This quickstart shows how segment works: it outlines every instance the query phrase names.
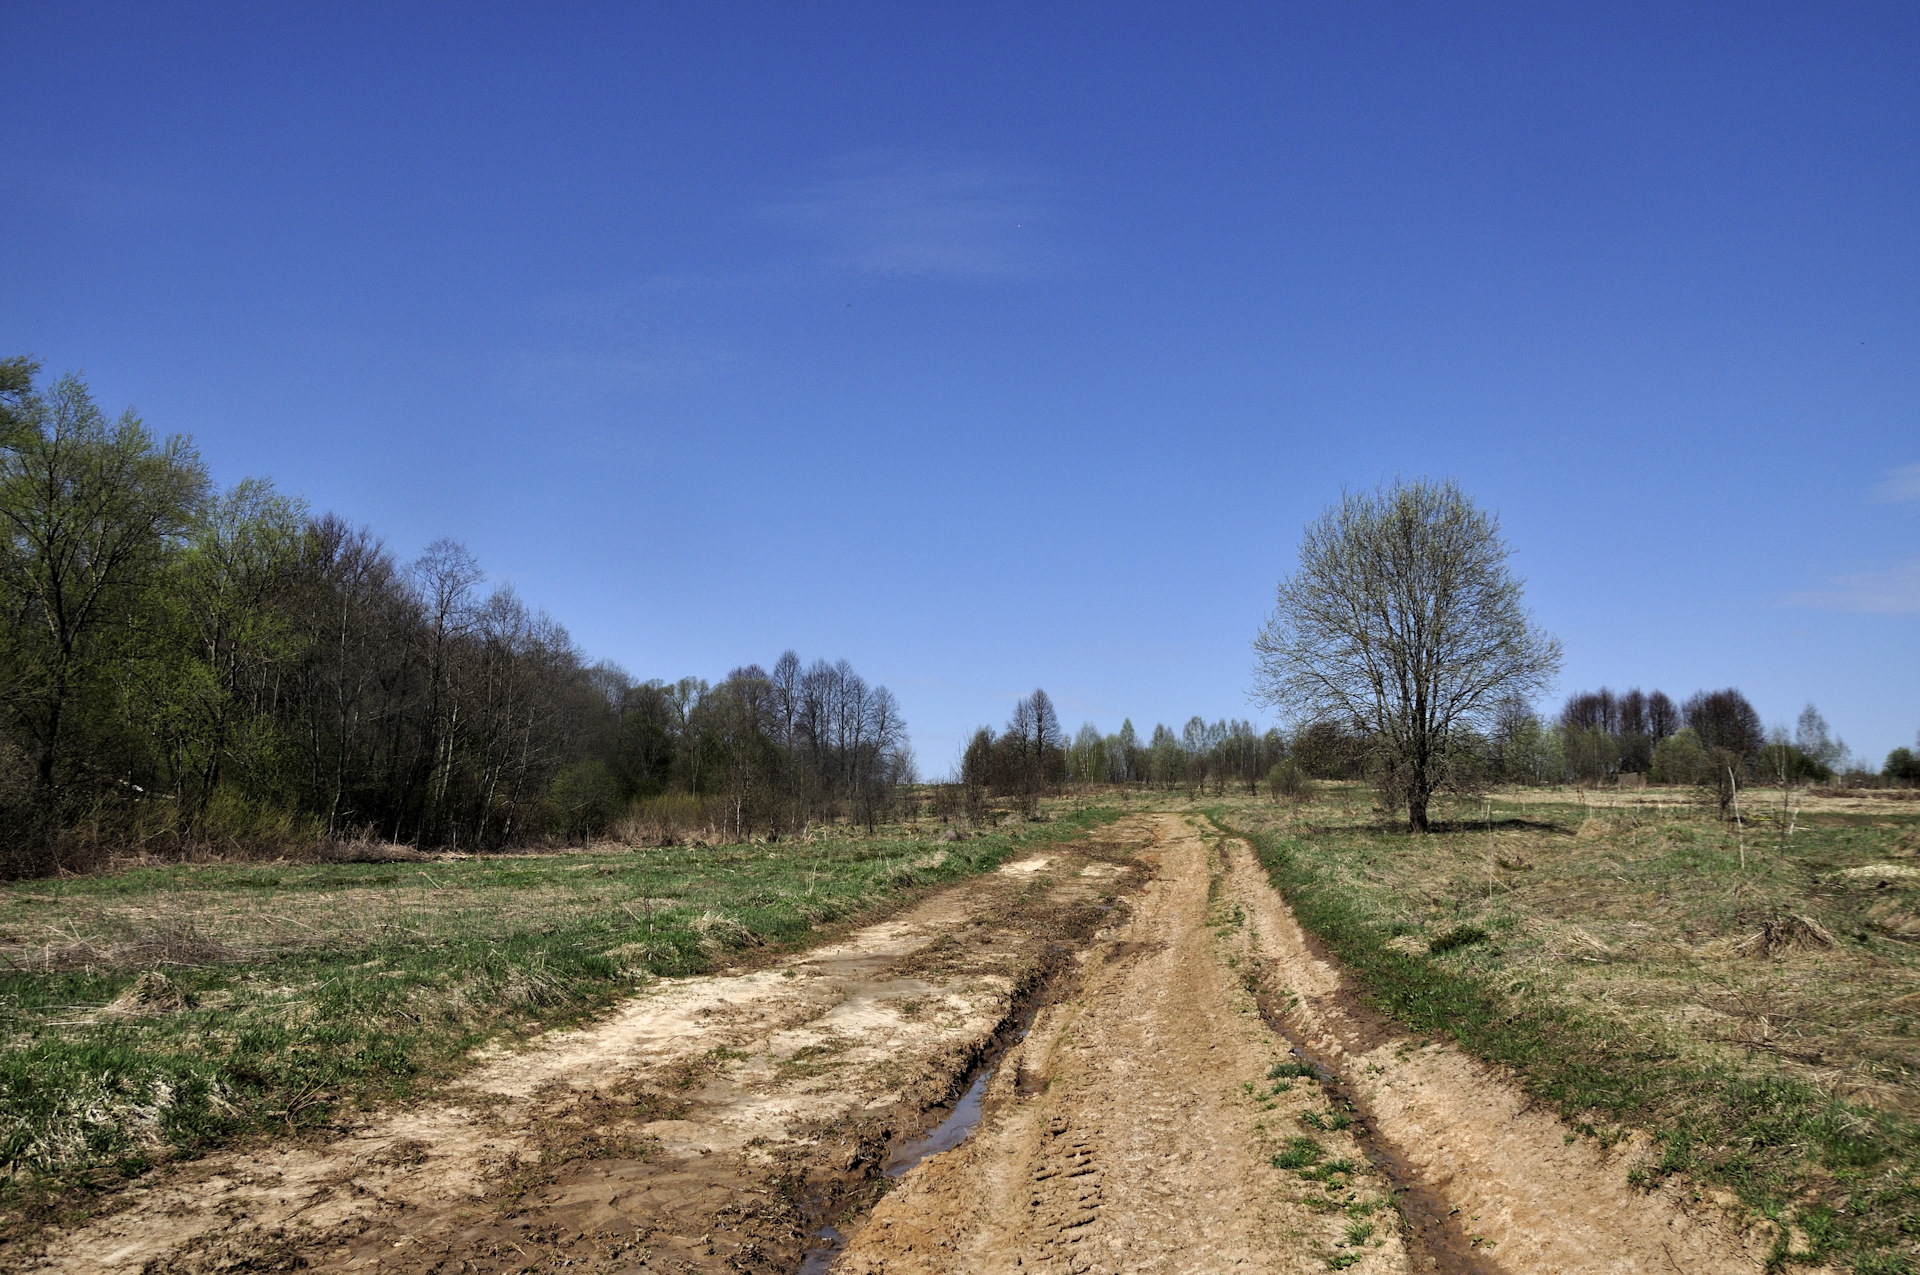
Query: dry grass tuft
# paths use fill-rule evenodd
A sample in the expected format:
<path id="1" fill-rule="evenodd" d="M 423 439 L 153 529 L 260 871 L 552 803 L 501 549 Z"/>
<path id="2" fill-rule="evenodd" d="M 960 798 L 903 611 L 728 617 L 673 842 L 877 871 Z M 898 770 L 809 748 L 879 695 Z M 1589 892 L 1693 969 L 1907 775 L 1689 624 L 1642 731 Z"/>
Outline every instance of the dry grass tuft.
<path id="1" fill-rule="evenodd" d="M 1615 950 L 1585 929 L 1575 926 L 1568 930 L 1566 935 L 1570 945 L 1561 951 L 1560 955 L 1573 959 L 1603 962 L 1611 962 L 1615 956 Z"/>
<path id="2" fill-rule="evenodd" d="M 194 925 L 157 927 L 119 944 L 101 944 L 89 939 L 46 945 L 32 951 L 0 952 L 15 967 L 35 973 L 111 967 L 163 966 L 194 967 L 233 963 L 245 959 L 245 953 L 200 933 Z"/>
<path id="3" fill-rule="evenodd" d="M 132 1018 L 162 1015 L 193 1008 L 198 1003 L 195 997 L 161 973 L 151 971 L 141 975 L 133 985 L 95 1013 L 95 1019 Z"/>
<path id="4" fill-rule="evenodd" d="M 345 842 L 324 842 L 317 849 L 316 856 L 321 862 L 340 863 L 388 863 L 429 861 L 433 857 L 408 846 L 364 839 Z"/>
<path id="5" fill-rule="evenodd" d="M 1824 927 L 1807 916 L 1795 914 L 1782 914 L 1767 918 L 1758 930 L 1731 945 L 1730 952 L 1741 955 L 1768 957 L 1795 950 L 1832 949 L 1835 944 L 1834 936 Z"/>
<path id="6" fill-rule="evenodd" d="M 511 1004 L 528 1007 L 547 1007 L 570 1003 L 576 999 L 574 995 L 563 982 L 541 970 L 516 967 L 509 972 L 502 989 L 504 999 Z"/>
<path id="7" fill-rule="evenodd" d="M 702 948 L 714 951 L 752 945 L 758 942 L 757 937 L 746 927 L 732 918 L 720 913 L 708 910 L 691 922 L 688 928 L 698 935 Z"/>

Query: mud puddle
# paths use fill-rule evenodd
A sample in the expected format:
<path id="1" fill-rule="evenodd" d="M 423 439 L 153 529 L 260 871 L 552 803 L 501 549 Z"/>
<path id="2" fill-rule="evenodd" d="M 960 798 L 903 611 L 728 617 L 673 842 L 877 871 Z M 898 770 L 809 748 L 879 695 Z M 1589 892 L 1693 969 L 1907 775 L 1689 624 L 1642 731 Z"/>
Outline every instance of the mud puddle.
<path id="1" fill-rule="evenodd" d="M 1006 1023 L 999 1029 L 964 1080 L 959 1098 L 924 1135 L 898 1144 L 890 1150 L 882 1168 L 884 1178 L 897 1179 L 928 1158 L 959 1146 L 978 1126 L 984 1114 L 984 1102 L 992 1078 L 1010 1050 L 1028 1038 L 1039 1011 L 1070 993 L 1075 983 L 1063 959 L 1044 979 L 1035 991 L 1018 999 Z M 1114 910 L 1111 903 L 1092 910 L 1102 916 Z M 1064 957 L 1064 947 L 1056 953 Z"/>
<path id="2" fill-rule="evenodd" d="M 1011 1051 L 1026 1040 L 1040 1011 L 1072 993 L 1077 984 L 1071 956 L 1078 950 L 1070 944 L 1054 943 L 1049 946 L 1049 958 L 1026 990 L 1017 993 L 1010 1012 L 985 1043 L 974 1061 L 957 1082 L 958 1098 L 924 1110 L 918 1136 L 896 1138 L 878 1164 L 881 1178 L 895 1181 L 929 1159 L 959 1147 L 978 1128 L 984 1116 L 989 1087 Z M 842 1222 L 865 1220 L 846 1216 L 843 1201 L 815 1195 L 801 1207 L 811 1232 L 798 1275 L 826 1275 L 847 1245 L 849 1236 L 827 1218 L 840 1215 Z M 1102 919 L 1115 910 L 1116 904 L 1105 902 L 1088 910 Z"/>
<path id="3" fill-rule="evenodd" d="M 814 1233 L 813 1239 L 821 1242 L 820 1246 L 807 1250 L 797 1271 L 797 1275 L 826 1275 L 833 1263 L 846 1248 L 846 1237 L 833 1225 L 827 1224 Z"/>
<path id="4" fill-rule="evenodd" d="M 993 1074 L 993 1067 L 980 1069 L 950 1112 L 925 1137 L 911 1141 L 897 1148 L 889 1157 L 882 1169 L 886 1178 L 898 1178 L 927 1158 L 958 1146 L 980 1122 L 985 1092 Z"/>

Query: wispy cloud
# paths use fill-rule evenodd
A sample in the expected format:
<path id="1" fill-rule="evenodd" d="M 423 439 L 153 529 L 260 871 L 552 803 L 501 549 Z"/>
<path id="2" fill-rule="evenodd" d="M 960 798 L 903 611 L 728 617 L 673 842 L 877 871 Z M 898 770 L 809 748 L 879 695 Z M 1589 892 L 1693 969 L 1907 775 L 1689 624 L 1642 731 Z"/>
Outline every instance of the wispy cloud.
<path id="1" fill-rule="evenodd" d="M 1787 600 L 1790 604 L 1838 611 L 1890 614 L 1920 613 L 1920 558 L 1907 563 L 1879 569 L 1835 576 L 1827 588 L 1791 595 Z"/>
<path id="2" fill-rule="evenodd" d="M 1882 503 L 1895 503 L 1920 499 L 1920 463 L 1895 468 L 1887 471 L 1873 489 L 1873 498 Z"/>
<path id="3" fill-rule="evenodd" d="M 802 191 L 770 209 L 772 214 L 818 240 L 831 264 L 864 273 L 971 279 L 1018 279 L 1045 273 L 1055 260 L 1048 233 L 1057 201 L 1035 175 L 977 163 L 936 163 L 867 157 L 844 164 L 841 176 Z"/>

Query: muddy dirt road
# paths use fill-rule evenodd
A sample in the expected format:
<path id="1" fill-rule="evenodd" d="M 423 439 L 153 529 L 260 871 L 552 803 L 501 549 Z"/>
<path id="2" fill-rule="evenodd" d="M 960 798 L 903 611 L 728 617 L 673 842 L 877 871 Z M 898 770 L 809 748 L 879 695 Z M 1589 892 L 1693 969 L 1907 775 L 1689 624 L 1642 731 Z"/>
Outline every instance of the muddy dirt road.
<path id="1" fill-rule="evenodd" d="M 209 1157 L 132 1192 L 121 1212 L 0 1256 L 6 1270 L 138 1272 L 304 1269 L 445 1272 L 545 1271 L 962 1272 L 1460 1271 L 1475 1272 L 1751 1272 L 1760 1270 L 1770 1237 L 1738 1234 L 1675 1187 L 1647 1196 L 1625 1180 L 1645 1148 L 1629 1143 L 1605 1154 L 1458 1052 L 1404 1036 L 1363 1009 L 1334 966 L 1316 956 L 1245 845 L 1186 815 L 1146 815 L 931 896 L 897 916 L 789 960 L 734 974 L 660 983 L 600 1024 L 485 1061 L 444 1098 L 296 1144 Z M 973 1134 L 933 1156 L 915 1142 L 957 1108 Z"/>

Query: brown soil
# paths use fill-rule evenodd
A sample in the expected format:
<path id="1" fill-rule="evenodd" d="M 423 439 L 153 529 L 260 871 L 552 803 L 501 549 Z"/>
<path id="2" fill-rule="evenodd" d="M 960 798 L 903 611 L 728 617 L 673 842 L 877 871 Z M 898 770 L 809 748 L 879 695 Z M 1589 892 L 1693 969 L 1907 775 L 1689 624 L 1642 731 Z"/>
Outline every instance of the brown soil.
<path id="1" fill-rule="evenodd" d="M 1601 1149 L 1454 1049 L 1411 1038 L 1364 1007 L 1339 969 L 1314 951 L 1244 844 L 1205 834 L 1189 817 L 1142 814 L 1105 834 L 957 886 L 782 966 L 660 984 L 600 1024 L 485 1060 L 440 1100 L 338 1130 L 332 1140 L 224 1154 L 153 1177 L 119 1213 L 0 1254 L 0 1267 L 37 1271 L 793 1271 L 827 1269 L 818 1228 L 832 1221 L 851 1237 L 831 1269 L 839 1273 L 1217 1271 L 1758 1272 L 1772 1237 L 1739 1233 L 1675 1182 L 1650 1195 L 1628 1186 L 1626 1173 L 1648 1154 L 1643 1139 Z M 927 1131 L 984 1066 L 990 1067 L 978 1130 L 957 1148 L 921 1161 L 885 1189 L 887 1154 Z"/>

